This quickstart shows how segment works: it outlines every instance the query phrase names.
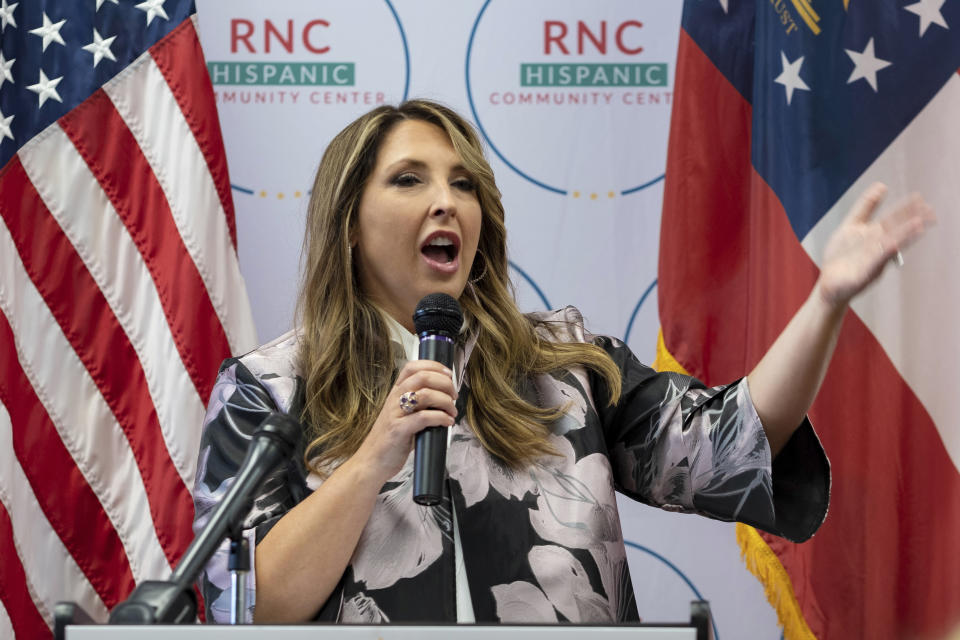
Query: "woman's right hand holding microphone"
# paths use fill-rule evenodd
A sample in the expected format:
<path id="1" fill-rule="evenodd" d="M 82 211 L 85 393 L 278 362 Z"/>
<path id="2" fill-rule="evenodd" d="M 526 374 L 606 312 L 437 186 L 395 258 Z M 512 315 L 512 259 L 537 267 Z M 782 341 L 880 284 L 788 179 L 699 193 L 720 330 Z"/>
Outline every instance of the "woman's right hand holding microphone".
<path id="1" fill-rule="evenodd" d="M 414 360 L 408 362 L 401 370 L 373 426 L 352 461 L 361 465 L 367 473 L 380 474 L 383 484 L 398 473 L 404 466 L 414 445 L 414 436 L 426 427 L 438 426 L 449 427 L 455 423 L 457 412 L 456 404 L 457 394 L 453 381 L 451 371 L 439 363 L 431 360 Z"/>

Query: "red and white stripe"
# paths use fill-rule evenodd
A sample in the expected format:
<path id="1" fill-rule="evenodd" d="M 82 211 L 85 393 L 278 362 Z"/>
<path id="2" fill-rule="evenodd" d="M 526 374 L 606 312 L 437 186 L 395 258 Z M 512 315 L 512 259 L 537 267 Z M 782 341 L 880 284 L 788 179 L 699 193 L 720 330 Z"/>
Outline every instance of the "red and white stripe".
<path id="1" fill-rule="evenodd" d="M 14 633 L 11 620 L 4 606 L 2 601 L 0 601 L 0 637 L 6 638 L 10 638 L 14 637 Z"/>
<path id="2" fill-rule="evenodd" d="M 49 635 L 54 603 L 73 599 L 100 620 L 141 580 L 166 578 L 192 538 L 192 485 L 204 409 L 220 360 L 256 346 L 256 337 L 237 257 L 232 202 L 214 103 L 193 21 L 186 21 L 91 97 L 25 145 L 0 174 L 0 381 L 0 637 Z"/>
<path id="3" fill-rule="evenodd" d="M 14 453 L 10 416 L 0 406 L 0 502 L 11 523 L 10 531 L 19 561 L 24 568 L 26 576 L 45 576 L 44 580 L 30 579 L 28 591 L 32 594 L 32 600 L 46 623 L 52 623 L 52 611 L 48 604 L 64 598 L 57 585 L 75 585 L 74 598 L 86 610 L 99 617 L 106 617 L 106 608 L 103 602 L 46 518 Z M 8 493 L 7 488 L 20 493 L 16 495 Z"/>

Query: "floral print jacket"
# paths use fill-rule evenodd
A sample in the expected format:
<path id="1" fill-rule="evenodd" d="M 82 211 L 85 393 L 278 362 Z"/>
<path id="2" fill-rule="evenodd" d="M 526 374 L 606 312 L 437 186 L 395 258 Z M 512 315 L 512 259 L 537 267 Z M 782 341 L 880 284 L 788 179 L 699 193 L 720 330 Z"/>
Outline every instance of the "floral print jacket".
<path id="1" fill-rule="evenodd" d="M 830 466 L 810 423 L 806 419 L 774 461 L 744 380 L 726 386 L 707 388 L 691 377 L 657 372 L 641 364 L 621 341 L 586 333 L 579 312 L 569 307 L 561 311 L 531 315 L 556 340 L 592 342 L 606 350 L 621 371 L 623 388 L 619 403 L 610 407 L 604 379 L 580 368 L 531 378 L 526 397 L 542 406 L 567 406 L 566 414 L 552 425 L 548 440 L 562 456 L 544 458 L 519 472 L 503 465 L 480 445 L 464 416 L 463 406 L 470 383 L 461 372 L 459 382 L 460 419 L 453 427 L 447 455 L 448 495 L 438 507 L 421 507 L 412 502 L 412 453 L 403 470 L 382 487 L 377 503 L 339 585 L 316 618 L 346 622 L 457 621 L 452 513 L 454 509 L 475 617 L 478 622 L 618 622 L 638 619 L 614 494 L 615 489 L 636 500 L 668 510 L 697 513 L 720 520 L 737 520 L 797 542 L 809 538 L 824 520 L 829 498 Z M 299 414 L 304 400 L 295 331 L 256 350 L 224 362 L 210 400 L 203 433 L 195 488 L 196 532 L 201 530 L 238 469 L 253 431 L 270 411 Z M 323 482 L 304 468 L 302 450 L 263 484 L 244 525 L 252 549 L 282 516 Z M 227 621 L 232 598 L 225 542 L 199 578 L 209 621 Z M 255 607 L 255 574 L 252 570 L 247 585 L 248 618 Z M 456 370 L 462 372 L 474 341 L 465 341 Z"/>

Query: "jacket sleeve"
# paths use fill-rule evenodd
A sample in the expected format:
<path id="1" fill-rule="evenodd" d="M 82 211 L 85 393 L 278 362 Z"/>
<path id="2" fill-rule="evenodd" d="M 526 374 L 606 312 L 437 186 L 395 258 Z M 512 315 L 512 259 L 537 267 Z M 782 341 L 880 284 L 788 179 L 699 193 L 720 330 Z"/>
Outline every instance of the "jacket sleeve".
<path id="1" fill-rule="evenodd" d="M 242 463 L 253 434 L 264 419 L 279 408 L 258 379 L 238 359 L 229 359 L 222 365 L 212 393 L 203 427 L 194 492 L 195 517 L 193 527 L 196 535 L 206 526 L 214 509 L 231 485 Z M 247 539 L 251 554 L 250 571 L 247 575 L 247 622 L 251 622 L 255 605 L 256 578 L 253 557 L 255 546 L 281 517 L 301 500 L 307 493 L 303 470 L 296 453 L 293 458 L 266 478 L 254 497 L 252 508 L 243 523 L 244 535 Z M 198 579 L 208 622 L 228 622 L 233 597 L 228 567 L 229 543 L 227 538 L 221 545 L 205 567 Z"/>
<path id="2" fill-rule="evenodd" d="M 618 489 L 632 498 L 673 511 L 694 512 L 721 520 L 736 520 L 796 542 L 810 538 L 824 520 L 829 502 L 830 465 L 810 422 L 806 418 L 774 461 L 745 378 L 728 385 L 708 388 L 694 378 L 670 372 L 659 373 L 641 364 L 624 343 L 605 337 L 596 337 L 593 342 L 609 353 L 622 375 L 622 396 L 615 406 L 607 404 L 607 385 L 600 375 L 590 374 L 590 381 Z"/>

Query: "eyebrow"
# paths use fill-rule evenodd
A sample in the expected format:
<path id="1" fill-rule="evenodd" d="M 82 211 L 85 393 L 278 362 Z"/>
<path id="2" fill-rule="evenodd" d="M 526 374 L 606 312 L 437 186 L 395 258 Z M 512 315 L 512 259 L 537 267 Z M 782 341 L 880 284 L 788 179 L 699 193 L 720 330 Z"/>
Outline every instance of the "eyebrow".
<path id="1" fill-rule="evenodd" d="M 391 172 L 400 166 L 407 166 L 416 169 L 427 169 L 427 163 L 421 160 L 414 158 L 406 157 L 398 160 L 392 163 L 385 169 L 389 173 Z M 450 168 L 451 173 L 461 171 L 468 173 L 470 173 L 462 162 L 454 165 Z"/>

